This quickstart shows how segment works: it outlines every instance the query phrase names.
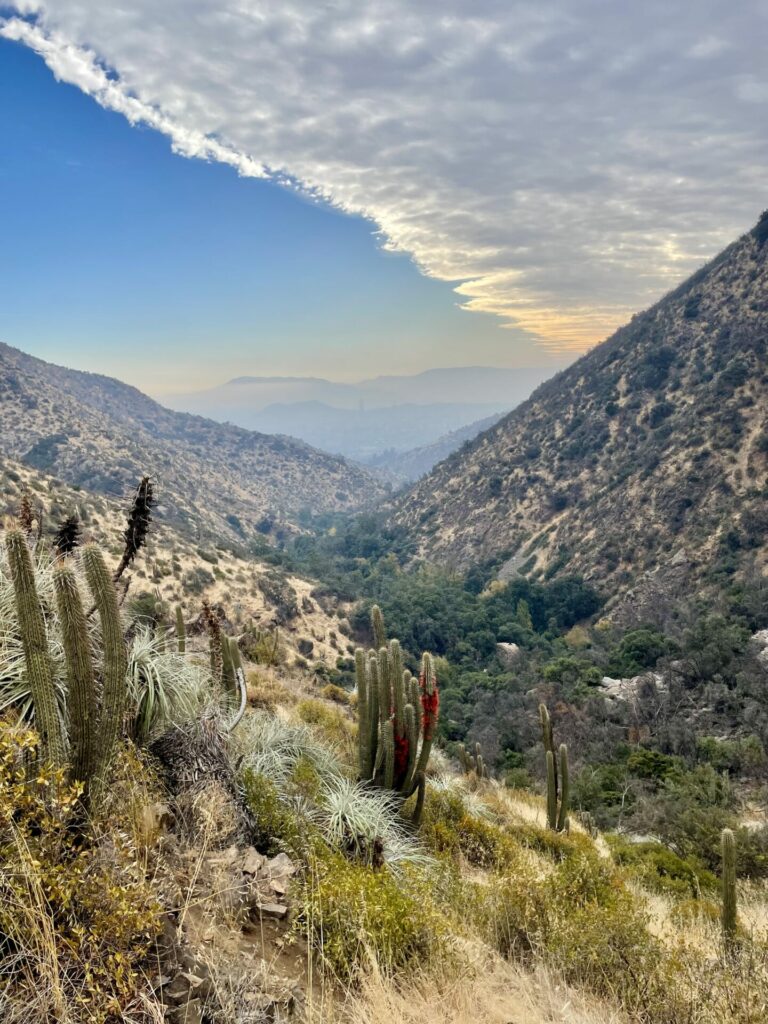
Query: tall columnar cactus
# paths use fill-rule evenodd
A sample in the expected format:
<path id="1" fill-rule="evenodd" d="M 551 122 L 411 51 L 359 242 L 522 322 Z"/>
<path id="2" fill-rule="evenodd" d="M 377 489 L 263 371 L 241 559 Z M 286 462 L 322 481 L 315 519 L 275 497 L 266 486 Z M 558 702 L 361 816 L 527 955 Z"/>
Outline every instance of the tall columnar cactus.
<path id="1" fill-rule="evenodd" d="M 567 746 L 561 743 L 559 750 L 560 801 L 556 829 L 559 831 L 567 831 L 569 823 L 568 816 L 570 791 L 569 790 L 569 770 Z"/>
<path id="2" fill-rule="evenodd" d="M 106 782 L 107 772 L 112 760 L 117 743 L 122 731 L 127 702 L 127 687 L 126 683 L 127 661 L 126 647 L 121 625 L 117 592 L 112 574 L 108 570 L 100 549 L 95 544 L 89 544 L 83 550 L 83 564 L 86 578 L 101 624 L 103 654 L 102 677 L 102 704 L 101 725 L 97 739 L 98 747 L 96 774 L 96 784 L 99 791 Z"/>
<path id="3" fill-rule="evenodd" d="M 180 606 L 176 606 L 175 617 L 175 632 L 176 636 L 178 653 L 183 656 L 186 652 L 186 629 L 182 610 Z"/>
<path id="4" fill-rule="evenodd" d="M 68 562 L 60 562 L 55 568 L 53 577 L 65 656 L 68 688 L 67 696 L 70 758 L 72 776 L 85 784 L 91 779 L 96 769 L 97 753 L 97 707 L 94 669 L 89 640 L 86 617 L 74 571 Z"/>
<path id="5" fill-rule="evenodd" d="M 721 836 L 721 849 L 722 865 L 721 876 L 722 898 L 722 931 L 724 942 L 727 948 L 732 948 L 736 940 L 737 926 L 736 864 L 735 838 L 732 829 L 723 829 Z"/>
<path id="6" fill-rule="evenodd" d="M 29 685 L 34 707 L 36 726 L 40 737 L 42 757 L 58 769 L 66 765 L 67 755 L 64 728 L 58 708 L 44 615 L 35 582 L 34 568 L 26 536 L 22 529 L 13 527 L 6 535 L 6 545 Z"/>
<path id="7" fill-rule="evenodd" d="M 469 775 L 474 773 L 478 779 L 487 779 L 489 776 L 488 770 L 483 757 L 481 744 L 477 741 L 474 748 L 475 752 L 474 755 L 469 753 L 463 743 L 460 743 L 458 749 L 458 755 L 460 763 L 465 774 Z"/>
<path id="8" fill-rule="evenodd" d="M 375 604 L 371 611 L 371 624 L 374 641 L 374 648 L 377 652 L 386 645 L 386 634 L 384 624 L 383 615 L 379 606 Z"/>
<path id="9" fill-rule="evenodd" d="M 372 631 L 380 647 L 367 653 L 362 650 L 356 652 L 355 663 L 358 700 L 358 766 L 360 778 L 381 787 L 393 790 L 403 799 L 412 795 L 420 785 L 419 780 L 425 774 L 437 726 L 439 707 L 438 686 L 431 657 L 425 653 L 418 681 L 404 668 L 401 648 L 396 640 L 386 641 L 383 619 L 379 607 L 374 607 L 372 614 Z"/>
<path id="10" fill-rule="evenodd" d="M 567 748 L 565 744 L 561 744 L 557 752 L 555 752 L 553 730 L 550 715 L 543 702 L 539 707 L 539 712 L 542 731 L 542 740 L 545 752 L 547 783 L 547 822 L 550 829 L 559 832 L 568 830 L 569 826 L 568 812 L 569 808 L 569 769 Z"/>

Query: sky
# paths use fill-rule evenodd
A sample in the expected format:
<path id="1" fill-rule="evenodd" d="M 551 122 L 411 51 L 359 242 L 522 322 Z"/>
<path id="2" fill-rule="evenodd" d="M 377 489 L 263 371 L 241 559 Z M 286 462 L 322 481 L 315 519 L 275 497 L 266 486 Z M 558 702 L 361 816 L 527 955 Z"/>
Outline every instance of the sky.
<path id="1" fill-rule="evenodd" d="M 617 3 L 613 0 L 420 0 L 340 0 L 323 4 L 308 0 L 168 0 L 116 5 L 87 0 L 0 4 L 0 339 L 53 361 L 114 374 L 153 393 L 192 390 L 244 374 L 313 374 L 342 379 L 452 365 L 540 365 L 575 357 L 668 290 L 755 222 L 766 203 L 768 70 L 764 57 L 768 10 L 765 0 Z"/>

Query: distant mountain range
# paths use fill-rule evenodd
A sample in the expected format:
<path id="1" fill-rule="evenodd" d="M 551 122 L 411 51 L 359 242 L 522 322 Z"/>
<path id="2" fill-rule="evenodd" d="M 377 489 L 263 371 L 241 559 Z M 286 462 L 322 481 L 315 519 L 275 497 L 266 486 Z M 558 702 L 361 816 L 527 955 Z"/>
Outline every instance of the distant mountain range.
<path id="1" fill-rule="evenodd" d="M 552 366 L 510 369 L 486 367 L 432 369 L 410 376 L 383 376 L 350 384 L 309 377 L 239 377 L 218 387 L 186 395 L 167 396 L 165 400 L 171 407 L 255 430 L 292 435 L 325 450 L 366 462 L 388 451 L 405 452 L 433 444 L 444 436 L 477 421 L 512 409 L 557 368 Z M 401 479 L 412 479 L 411 470 L 395 474 Z"/>
<path id="2" fill-rule="evenodd" d="M 534 392 L 528 400 L 440 464 L 400 500 L 394 519 L 418 540 L 423 557 L 463 568 L 484 560 L 497 560 L 504 574 L 579 571 L 605 589 L 629 588 L 641 573 L 672 574 L 683 587 L 697 581 L 721 585 L 748 562 L 764 573 L 768 548 L 768 212 L 754 228 L 668 296 Z M 648 616 L 659 612 L 650 602 Z"/>
<path id="3" fill-rule="evenodd" d="M 114 497 L 129 494 L 140 476 L 148 473 L 158 481 L 162 515 L 172 524 L 196 535 L 206 531 L 222 539 L 245 541 L 255 537 L 276 539 L 282 530 L 293 530 L 308 513 L 354 511 L 376 502 L 386 493 L 380 481 L 362 468 L 289 437 L 272 436 L 166 409 L 134 388 L 104 376 L 66 369 L 33 357 L 0 343 L 0 454 L 85 489 Z"/>
<path id="4" fill-rule="evenodd" d="M 504 413 L 497 413 L 445 434 L 430 444 L 402 452 L 392 449 L 379 453 L 364 460 L 366 465 L 375 471 L 383 474 L 385 478 L 396 485 L 400 485 L 414 482 L 426 474 L 438 463 L 496 423 Z"/>

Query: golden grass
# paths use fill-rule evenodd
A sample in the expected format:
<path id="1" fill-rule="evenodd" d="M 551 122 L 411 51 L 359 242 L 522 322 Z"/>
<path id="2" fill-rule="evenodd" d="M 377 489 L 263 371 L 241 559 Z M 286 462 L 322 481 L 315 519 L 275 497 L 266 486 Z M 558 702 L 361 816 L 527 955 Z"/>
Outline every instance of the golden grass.
<path id="1" fill-rule="evenodd" d="M 398 985 L 384 976 L 373 966 L 357 992 L 347 994 L 330 1013 L 324 1008 L 323 1015 L 310 1018 L 318 1024 L 390 1024 L 623 1024 L 626 1019 L 622 1014 L 591 997 L 575 991 L 542 967 L 533 973 L 478 950 L 479 959 L 473 969 L 462 975 L 423 974 Z"/>

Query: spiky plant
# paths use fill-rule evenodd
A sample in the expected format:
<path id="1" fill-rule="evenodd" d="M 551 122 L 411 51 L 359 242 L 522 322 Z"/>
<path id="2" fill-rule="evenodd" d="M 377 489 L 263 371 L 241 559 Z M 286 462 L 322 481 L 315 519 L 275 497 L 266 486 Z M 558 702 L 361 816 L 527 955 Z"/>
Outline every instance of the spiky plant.
<path id="1" fill-rule="evenodd" d="M 155 504 L 153 485 L 149 477 L 143 477 L 136 490 L 128 515 L 127 525 L 123 535 L 124 543 L 124 550 L 119 564 L 114 574 L 114 581 L 117 582 L 134 559 L 145 543 L 152 519 L 152 511 Z"/>
<path id="2" fill-rule="evenodd" d="M 439 693 L 432 660 L 429 654 L 424 654 L 418 682 L 404 666 L 401 648 L 396 640 L 386 641 L 383 617 L 377 605 L 373 607 L 371 624 L 374 638 L 384 641 L 377 651 L 357 650 L 355 658 L 358 705 L 358 772 L 361 780 L 395 792 L 404 801 L 416 791 L 418 778 L 425 774 L 436 730 L 439 711 Z"/>
<path id="3" fill-rule="evenodd" d="M 78 515 L 74 513 L 62 521 L 55 532 L 53 544 L 56 552 L 61 556 L 69 555 L 79 546 L 82 532 L 80 522 Z"/>
<path id="4" fill-rule="evenodd" d="M 542 703 L 539 707 L 539 712 L 543 744 L 545 753 L 547 788 L 547 822 L 550 829 L 559 832 L 568 830 L 569 826 L 568 812 L 569 806 L 569 769 L 567 748 L 565 744 L 560 745 L 559 750 L 555 751 L 553 730 L 550 716 L 547 707 Z"/>
<path id="5" fill-rule="evenodd" d="M 25 532 L 19 528 L 11 528 L 6 535 L 6 550 L 14 594 L 28 683 L 34 709 L 36 725 L 41 741 L 41 751 L 44 758 L 58 768 L 63 768 L 67 759 L 65 734 L 57 700 L 52 663 L 43 609 L 36 585 L 34 567 Z"/>
<path id="6" fill-rule="evenodd" d="M 208 633 L 209 639 L 209 654 L 211 675 L 215 684 L 221 684 L 223 678 L 224 666 L 223 634 L 219 617 L 208 601 L 204 599 L 202 607 L 203 622 Z"/>
<path id="7" fill-rule="evenodd" d="M 733 830 L 725 828 L 721 834 L 721 854 L 722 866 L 721 870 L 722 912 L 721 918 L 723 939 L 727 950 L 732 950 L 735 946 L 737 931 L 736 857 L 735 840 Z"/>
<path id="8" fill-rule="evenodd" d="M 183 656 L 186 652 L 186 627 L 181 606 L 176 606 L 175 615 L 175 631 L 177 643 L 178 653 Z"/>
<path id="9" fill-rule="evenodd" d="M 171 724 L 180 724 L 199 715 L 210 695 L 210 682 L 204 670 L 177 652 L 166 650 L 163 640 L 146 626 L 139 626 L 135 633 L 128 654 L 127 678 L 131 715 L 131 730 L 136 742 L 147 744 Z"/>
<path id="10" fill-rule="evenodd" d="M 28 493 L 25 491 L 22 495 L 17 513 L 17 518 L 20 528 L 28 537 L 32 536 L 34 529 L 35 512 L 34 512 L 31 500 Z"/>
<path id="11" fill-rule="evenodd" d="M 113 757 L 118 739 L 122 733 L 127 704 L 127 688 L 126 683 L 127 661 L 126 647 L 121 624 L 117 592 L 114 580 L 107 567 L 100 549 L 95 544 L 89 544 L 83 550 L 82 556 L 85 575 L 101 623 L 102 661 L 102 703 L 101 720 L 98 739 L 98 754 L 95 783 L 98 790 L 106 784 L 107 773 Z"/>
<path id="12" fill-rule="evenodd" d="M 82 781 L 91 779 L 96 769 L 97 761 L 97 739 L 94 728 L 98 711 L 94 669 L 87 621 L 76 576 L 71 565 L 65 560 L 54 568 L 54 584 L 66 662 L 69 745 L 72 772 L 75 778 Z"/>

